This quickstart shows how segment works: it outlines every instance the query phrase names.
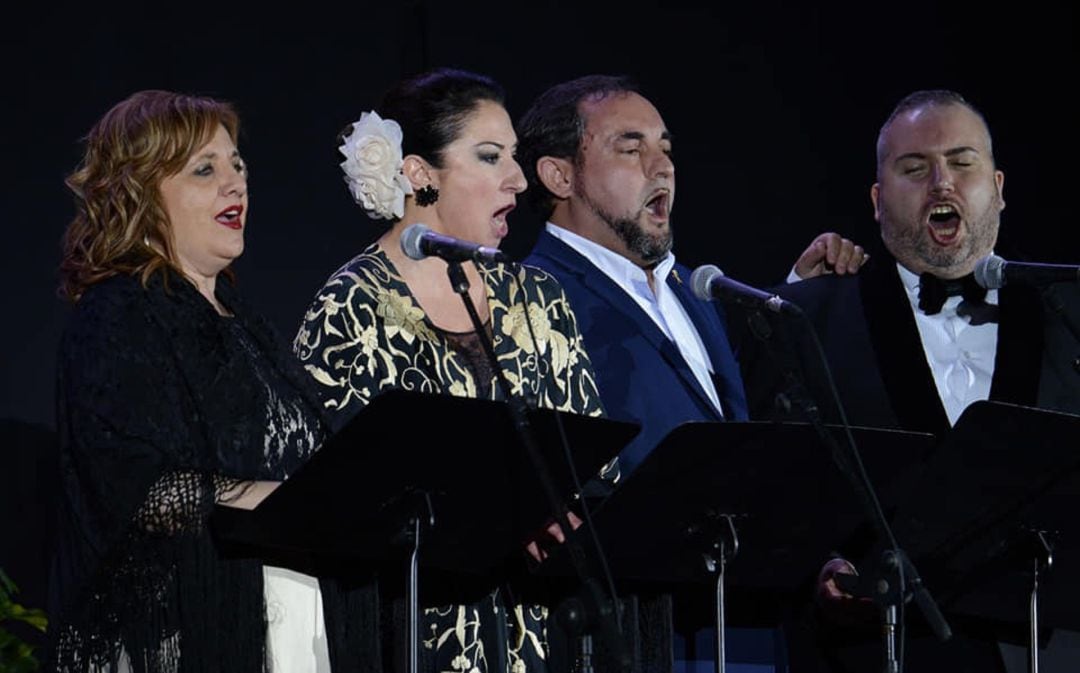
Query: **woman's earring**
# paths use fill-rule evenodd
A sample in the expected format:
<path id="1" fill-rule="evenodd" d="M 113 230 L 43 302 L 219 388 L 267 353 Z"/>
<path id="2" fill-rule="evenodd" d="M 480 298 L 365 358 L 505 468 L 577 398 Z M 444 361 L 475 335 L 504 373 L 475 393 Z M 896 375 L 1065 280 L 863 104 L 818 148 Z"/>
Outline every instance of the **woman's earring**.
<path id="1" fill-rule="evenodd" d="M 429 184 L 415 191 L 416 202 L 418 206 L 424 207 L 432 205 L 438 201 L 439 193 L 438 189 Z"/>

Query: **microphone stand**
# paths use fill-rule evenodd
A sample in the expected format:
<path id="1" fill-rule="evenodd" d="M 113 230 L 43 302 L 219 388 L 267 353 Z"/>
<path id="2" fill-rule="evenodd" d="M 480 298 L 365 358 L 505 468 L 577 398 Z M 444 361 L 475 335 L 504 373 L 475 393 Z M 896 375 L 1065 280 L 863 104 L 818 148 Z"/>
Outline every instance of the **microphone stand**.
<path id="1" fill-rule="evenodd" d="M 702 524 L 692 524 L 688 531 L 700 548 L 705 567 L 708 572 L 718 574 L 715 589 L 714 617 L 716 629 L 715 658 L 715 673 L 726 673 L 726 599 L 725 594 L 727 565 L 738 554 L 740 542 L 735 521 L 738 515 L 724 513 L 708 517 Z"/>
<path id="2" fill-rule="evenodd" d="M 1029 603 L 1030 649 L 1029 654 L 1029 673 L 1039 673 L 1038 623 L 1038 597 L 1040 570 L 1045 574 L 1053 567 L 1053 548 L 1045 531 L 1028 531 L 1029 538 L 1033 551 L 1033 567 L 1032 586 Z M 1041 293 L 1046 303 L 1059 318 L 1076 343 L 1080 346 L 1080 327 L 1067 311 L 1064 302 L 1055 290 L 1055 286 L 1051 284 L 1045 287 Z M 1080 351 L 1072 361 L 1073 371 L 1080 376 Z"/>
<path id="3" fill-rule="evenodd" d="M 505 397 L 515 428 L 530 458 L 549 504 L 556 515 L 556 520 L 566 534 L 565 543 L 574 571 L 581 583 L 583 600 L 581 605 L 568 610 L 568 625 L 581 631 L 582 673 L 591 673 L 591 658 L 592 650 L 590 637 L 585 631 L 590 623 L 597 623 L 619 671 L 629 671 L 633 663 L 628 649 L 624 641 L 614 599 L 603 594 L 600 583 L 589 570 L 586 552 L 574 535 L 568 517 L 568 508 L 559 496 L 528 419 L 526 405 L 521 397 L 514 396 L 499 364 L 494 349 L 468 293 L 470 285 L 460 262 L 448 261 L 447 273 L 453 290 L 460 295 L 480 341 L 495 373 L 497 382 Z"/>
<path id="4" fill-rule="evenodd" d="M 830 452 L 834 463 L 851 483 L 887 547 L 870 593 L 881 609 L 885 673 L 900 673 L 902 662 L 902 650 L 897 654 L 896 639 L 897 627 L 903 625 L 903 607 L 909 598 L 913 598 L 937 638 L 944 643 L 951 637 L 951 629 L 921 579 L 914 565 L 899 545 L 880 505 L 874 488 L 865 470 L 825 355 L 813 325 L 803 311 L 795 304 L 788 302 L 789 312 L 802 320 L 811 336 L 844 428 L 847 442 L 841 445 L 825 426 L 818 408 L 793 368 L 782 364 L 771 343 L 772 329 L 759 310 L 749 314 L 748 323 L 754 336 L 764 344 L 770 356 L 779 366 L 790 390 L 794 391 L 792 397 Z M 844 590 L 854 594 L 865 587 L 864 583 L 845 581 L 845 576 L 838 575 L 835 580 Z"/>

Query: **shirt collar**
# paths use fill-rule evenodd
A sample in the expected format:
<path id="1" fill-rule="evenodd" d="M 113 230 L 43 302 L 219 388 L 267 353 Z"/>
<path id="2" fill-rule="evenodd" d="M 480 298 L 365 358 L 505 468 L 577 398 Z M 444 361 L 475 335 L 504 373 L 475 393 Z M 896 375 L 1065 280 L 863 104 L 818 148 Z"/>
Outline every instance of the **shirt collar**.
<path id="1" fill-rule="evenodd" d="M 913 293 L 917 293 L 919 287 L 920 279 L 918 275 L 909 270 L 897 261 L 897 267 L 901 281 L 909 294 Z"/>
<path id="2" fill-rule="evenodd" d="M 673 253 L 669 252 L 650 270 L 643 269 L 627 258 L 582 236 L 548 221 L 546 231 L 584 256 L 621 286 L 630 287 L 636 284 L 647 283 L 647 274 L 651 273 L 658 284 L 663 284 L 672 270 L 676 261 Z"/>

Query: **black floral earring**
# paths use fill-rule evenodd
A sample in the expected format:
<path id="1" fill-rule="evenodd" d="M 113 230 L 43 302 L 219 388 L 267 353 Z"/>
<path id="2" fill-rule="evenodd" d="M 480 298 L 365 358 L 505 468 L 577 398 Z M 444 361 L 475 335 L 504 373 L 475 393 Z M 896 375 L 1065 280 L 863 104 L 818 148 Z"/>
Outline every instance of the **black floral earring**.
<path id="1" fill-rule="evenodd" d="M 430 184 L 416 190 L 415 195 L 417 205 L 423 207 L 432 205 L 438 201 L 439 195 L 439 190 L 431 185 Z"/>

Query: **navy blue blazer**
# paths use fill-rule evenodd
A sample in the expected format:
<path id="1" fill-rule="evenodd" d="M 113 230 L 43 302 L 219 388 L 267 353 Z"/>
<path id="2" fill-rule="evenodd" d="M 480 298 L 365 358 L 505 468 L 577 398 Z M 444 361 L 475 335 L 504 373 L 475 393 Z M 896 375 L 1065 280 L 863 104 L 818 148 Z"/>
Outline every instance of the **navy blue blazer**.
<path id="1" fill-rule="evenodd" d="M 544 269 L 562 284 L 573 308 L 586 349 L 592 361 L 602 402 L 610 418 L 641 424 L 642 432 L 620 453 L 620 468 L 624 476 L 634 469 L 669 432 L 681 423 L 695 421 L 747 420 L 747 405 L 740 373 L 729 342 L 723 315 L 718 305 L 695 298 L 688 284 L 690 272 L 686 267 L 676 264 L 667 281 L 686 311 L 702 339 L 714 369 L 713 378 L 725 417 L 717 412 L 677 347 L 627 293 L 585 257 L 544 230 L 524 263 Z"/>

